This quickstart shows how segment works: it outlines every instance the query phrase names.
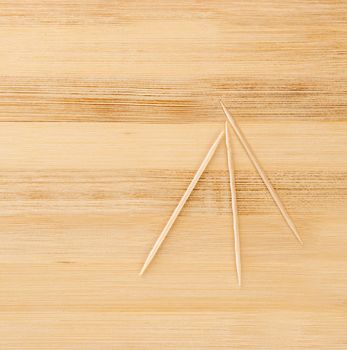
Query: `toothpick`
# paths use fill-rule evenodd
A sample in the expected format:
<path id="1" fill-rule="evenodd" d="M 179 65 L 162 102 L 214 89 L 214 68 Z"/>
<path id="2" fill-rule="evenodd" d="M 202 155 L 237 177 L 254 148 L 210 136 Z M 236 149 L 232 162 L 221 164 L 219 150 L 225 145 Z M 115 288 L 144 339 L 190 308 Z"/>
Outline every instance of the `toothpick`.
<path id="1" fill-rule="evenodd" d="M 140 272 L 141 276 L 145 271 L 151 262 L 170 230 L 186 202 L 196 185 L 205 169 L 212 158 L 221 140 L 224 133 L 224 129 L 218 136 L 216 140 L 211 147 L 208 152 L 201 164 L 195 175 L 178 204 L 167 223 L 154 245 L 147 258 Z"/>
<path id="2" fill-rule="evenodd" d="M 270 182 L 270 181 L 262 169 L 255 155 L 248 144 L 239 127 L 235 120 L 228 111 L 222 101 L 219 101 L 227 118 L 233 129 L 238 137 L 239 140 L 246 152 L 250 160 L 255 168 L 262 179 L 269 192 L 280 211 L 287 224 L 299 242 L 303 245 L 303 243 L 299 235 L 295 225 L 286 210 L 279 197 Z"/>
<path id="3" fill-rule="evenodd" d="M 237 204 L 236 189 L 234 171 L 234 167 L 232 153 L 229 130 L 228 127 L 227 122 L 225 122 L 225 138 L 227 153 L 228 167 L 230 183 L 230 187 L 232 210 L 233 223 L 234 241 L 235 258 L 238 284 L 241 288 L 241 267 L 240 248 L 239 229 Z"/>

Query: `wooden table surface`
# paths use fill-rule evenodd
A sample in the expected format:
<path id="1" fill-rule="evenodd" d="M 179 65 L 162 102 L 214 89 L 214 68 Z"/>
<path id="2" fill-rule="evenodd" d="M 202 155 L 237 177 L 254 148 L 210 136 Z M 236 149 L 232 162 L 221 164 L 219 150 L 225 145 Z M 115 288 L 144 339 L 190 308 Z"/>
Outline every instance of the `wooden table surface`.
<path id="1" fill-rule="evenodd" d="M 278 350 L 295 349 L 334 350 L 347 348 L 347 69 L 347 3 L 343 1 L 316 0 L 204 1 L 85 1 L 2 0 L 0 7 L 0 349 L 5 350 L 121 350 L 194 349 Z M 242 289 L 237 287 L 234 259 L 230 200 L 225 145 L 222 144 L 148 271 L 140 278 L 138 273 L 148 253 L 225 120 L 218 102 L 221 97 L 237 120 L 297 226 L 304 242 L 303 248 L 295 240 L 238 142 L 234 141 L 243 273 Z"/>

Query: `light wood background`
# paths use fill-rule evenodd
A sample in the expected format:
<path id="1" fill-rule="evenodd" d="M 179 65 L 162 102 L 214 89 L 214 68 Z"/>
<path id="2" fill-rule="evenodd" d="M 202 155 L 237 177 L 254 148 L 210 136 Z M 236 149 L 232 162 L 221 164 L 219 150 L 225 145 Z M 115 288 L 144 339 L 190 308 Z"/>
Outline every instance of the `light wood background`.
<path id="1" fill-rule="evenodd" d="M 347 348 L 347 135 L 347 25 L 347 3 L 343 1 L 269 1 L 90 1 L 2 0 L 0 6 L 0 347 L 4 350 L 76 350 L 235 349 L 239 350 L 298 349 L 333 350 Z M 140 279 L 138 273 L 151 247 L 225 120 L 217 101 L 223 99 L 239 123 L 295 222 L 304 241 L 303 248 L 298 245 L 236 140 L 234 144 L 240 217 L 243 275 L 243 288 L 238 290 L 235 270 L 225 145 L 221 146 L 147 273 Z"/>

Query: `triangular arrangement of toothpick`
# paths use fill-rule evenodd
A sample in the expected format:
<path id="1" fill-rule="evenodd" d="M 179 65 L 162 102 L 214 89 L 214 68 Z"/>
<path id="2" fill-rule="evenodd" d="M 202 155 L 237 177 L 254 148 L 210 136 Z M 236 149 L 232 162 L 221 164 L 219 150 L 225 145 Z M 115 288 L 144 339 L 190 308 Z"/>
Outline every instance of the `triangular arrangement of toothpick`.
<path id="1" fill-rule="evenodd" d="M 188 187 L 158 238 L 150 252 L 139 274 L 143 274 L 155 256 L 157 252 L 170 230 L 185 204 L 200 178 L 209 163 L 222 139 L 224 134 L 227 152 L 227 158 L 230 186 L 231 200 L 235 253 L 235 257 L 238 285 L 241 286 L 241 254 L 239 232 L 238 216 L 236 190 L 233 159 L 230 134 L 228 121 L 244 149 L 249 159 L 257 171 L 286 222 L 297 240 L 303 244 L 295 225 L 286 210 L 275 190 L 264 172 L 242 132 L 235 120 L 226 108 L 222 101 L 220 101 L 222 108 L 227 119 L 225 127 L 220 133 L 206 155 Z"/>

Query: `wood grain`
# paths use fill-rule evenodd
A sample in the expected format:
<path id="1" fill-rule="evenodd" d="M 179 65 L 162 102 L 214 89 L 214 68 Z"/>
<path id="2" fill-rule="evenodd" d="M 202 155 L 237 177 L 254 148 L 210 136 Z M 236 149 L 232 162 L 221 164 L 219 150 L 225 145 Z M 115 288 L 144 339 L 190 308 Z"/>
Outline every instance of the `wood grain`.
<path id="1" fill-rule="evenodd" d="M 347 7 L 345 2 L 328 0 L 193 1 L 8 1 L 0 1 L 0 317 L 0 348 L 5 350 L 174 349 L 235 349 L 255 350 L 284 349 L 346 350 L 347 345 L 347 234 L 347 166 L 347 79 L 346 66 L 347 36 Z M 242 289 L 236 284 L 230 216 L 230 198 L 225 150 L 222 145 L 205 172 L 146 275 L 139 279 L 138 273 L 149 249 L 189 183 L 211 140 L 223 126 L 225 118 L 218 102 L 220 97 L 231 110 L 295 223 L 305 243 L 303 247 L 298 246 L 240 145 L 233 142 L 242 252 Z"/>

